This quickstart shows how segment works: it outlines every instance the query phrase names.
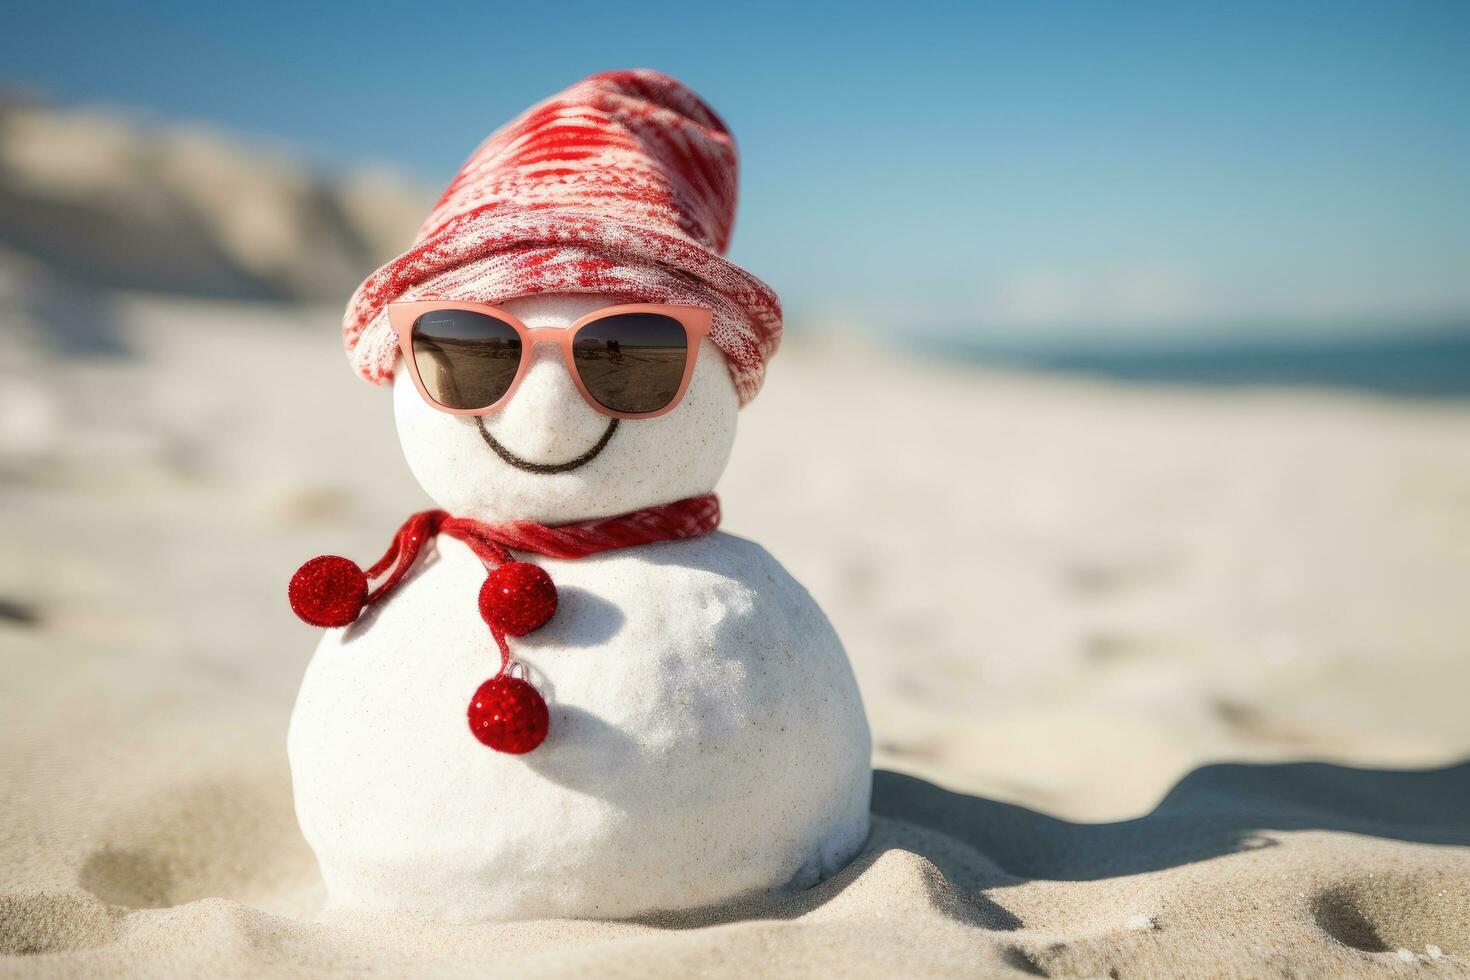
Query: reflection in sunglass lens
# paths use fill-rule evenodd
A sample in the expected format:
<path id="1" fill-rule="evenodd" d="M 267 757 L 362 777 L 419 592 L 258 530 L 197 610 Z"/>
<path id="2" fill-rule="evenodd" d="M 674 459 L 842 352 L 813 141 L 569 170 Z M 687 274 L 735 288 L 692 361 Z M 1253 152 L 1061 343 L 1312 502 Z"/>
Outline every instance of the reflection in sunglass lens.
<path id="1" fill-rule="evenodd" d="M 603 406 L 614 411 L 633 414 L 656 411 L 669 405 L 677 395 L 688 357 L 688 338 L 679 320 L 662 314 L 646 313 L 625 313 L 604 317 L 587 324 L 578 331 L 573 343 L 573 355 L 579 375 L 588 392 Z"/>
<path id="2" fill-rule="evenodd" d="M 416 367 L 426 390 L 435 401 L 450 409 L 476 409 L 489 407 L 504 396 L 513 381 L 520 363 L 522 348 L 520 337 L 509 324 L 484 313 L 460 310 L 434 310 L 419 316 L 412 327 L 412 348 Z"/>

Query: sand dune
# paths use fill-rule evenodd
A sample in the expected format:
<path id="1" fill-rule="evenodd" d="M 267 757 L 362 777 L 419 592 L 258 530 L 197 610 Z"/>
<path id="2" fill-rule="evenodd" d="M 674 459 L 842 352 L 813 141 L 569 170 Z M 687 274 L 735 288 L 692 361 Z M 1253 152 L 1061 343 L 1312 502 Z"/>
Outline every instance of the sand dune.
<path id="1" fill-rule="evenodd" d="M 359 383 L 341 360 L 333 311 L 98 296 L 76 319 L 77 344 L 56 344 L 53 310 L 29 287 L 1 294 L 0 432 L 0 974 L 19 976 L 716 974 L 964 976 L 1470 976 L 1470 713 L 1464 711 L 1470 608 L 1470 411 L 1323 395 L 1133 390 L 893 361 L 843 342 L 796 337 L 774 362 L 767 390 L 744 414 L 734 463 L 722 486 L 729 530 L 760 540 L 814 591 L 851 650 L 878 743 L 873 839 L 850 869 L 795 899 L 643 923 L 533 922 L 449 928 L 409 917 L 320 917 L 321 881 L 293 820 L 284 755 L 285 720 L 315 636 L 285 609 L 284 580 L 301 559 L 324 551 L 366 556 L 421 497 L 398 457 L 388 395 Z"/>
<path id="2" fill-rule="evenodd" d="M 265 300 L 336 300 L 356 287 L 362 272 L 405 248 L 429 203 L 427 195 L 382 169 L 330 175 L 306 167 L 282 148 L 275 151 L 196 126 L 149 123 L 112 111 L 7 102 L 0 97 L 0 241 L 88 287 L 146 289 L 194 295 Z"/>

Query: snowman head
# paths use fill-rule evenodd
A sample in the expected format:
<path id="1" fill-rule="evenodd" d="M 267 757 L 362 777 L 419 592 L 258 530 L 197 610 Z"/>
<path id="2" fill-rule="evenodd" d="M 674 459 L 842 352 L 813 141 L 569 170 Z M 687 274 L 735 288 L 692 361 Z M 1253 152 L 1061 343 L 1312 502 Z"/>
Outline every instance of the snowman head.
<path id="1" fill-rule="evenodd" d="M 527 520 L 554 524 L 618 514 L 710 492 L 727 463 L 734 437 L 739 399 L 723 353 L 712 341 L 704 338 L 695 356 L 693 375 L 683 396 L 671 410 L 652 418 L 618 419 L 598 411 L 576 387 L 560 348 L 544 341 L 525 351 L 526 371 L 515 391 L 495 411 L 484 415 L 452 415 L 430 404 L 401 365 L 394 379 L 395 416 L 403 452 L 416 478 L 438 505 L 456 515 L 486 521 Z M 569 328 L 582 317 L 620 301 L 599 295 L 543 294 L 504 301 L 496 305 L 530 328 Z"/>
<path id="2" fill-rule="evenodd" d="M 737 193 L 737 158 L 733 140 L 717 114 L 684 84 L 654 71 L 636 70 L 595 74 L 530 109 L 492 135 L 465 163 L 422 227 L 412 248 L 371 275 L 357 290 L 344 317 L 344 341 L 357 372 L 374 384 L 394 380 L 398 432 L 411 469 L 439 506 L 457 515 L 492 521 L 522 519 L 553 523 L 608 516 L 710 492 L 730 453 L 737 408 L 755 395 L 782 332 L 780 302 L 768 286 L 724 257 L 733 226 Z M 584 399 L 557 344 L 538 342 L 521 352 L 526 368 L 517 386 L 485 415 L 452 415 L 429 404 L 399 362 L 400 338 L 388 310 L 431 301 L 482 304 L 507 312 L 529 330 L 569 327 L 594 310 L 623 303 L 673 305 L 709 310 L 707 338 L 699 343 L 692 377 L 676 407 L 660 416 L 613 420 Z"/>

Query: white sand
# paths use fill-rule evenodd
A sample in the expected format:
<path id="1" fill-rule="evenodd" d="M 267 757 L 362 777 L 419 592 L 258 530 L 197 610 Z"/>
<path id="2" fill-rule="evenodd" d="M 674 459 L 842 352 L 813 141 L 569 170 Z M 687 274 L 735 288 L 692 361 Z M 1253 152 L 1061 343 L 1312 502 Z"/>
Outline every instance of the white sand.
<path id="1" fill-rule="evenodd" d="M 539 922 L 463 927 L 364 915 L 318 917 L 322 883 L 292 815 L 284 748 L 286 720 L 316 635 L 290 617 L 283 584 L 300 559 L 325 551 L 372 557 L 404 512 L 425 502 L 397 454 L 389 394 L 356 381 L 335 346 L 334 310 L 301 313 L 148 300 L 115 311 L 116 341 L 132 358 L 60 361 L 35 344 L 24 311 L 0 309 L 0 522 L 0 973 L 23 976 L 604 974 L 1196 976 L 1470 974 L 1470 766 L 1451 766 L 1470 753 L 1470 408 L 1397 405 L 1343 396 L 1128 390 L 901 364 L 860 349 L 791 342 L 774 363 L 767 389 L 743 414 L 732 467 L 721 485 L 729 530 L 762 543 L 815 593 L 851 652 L 874 727 L 877 766 L 871 845 L 848 871 L 787 903 L 668 923 Z"/>

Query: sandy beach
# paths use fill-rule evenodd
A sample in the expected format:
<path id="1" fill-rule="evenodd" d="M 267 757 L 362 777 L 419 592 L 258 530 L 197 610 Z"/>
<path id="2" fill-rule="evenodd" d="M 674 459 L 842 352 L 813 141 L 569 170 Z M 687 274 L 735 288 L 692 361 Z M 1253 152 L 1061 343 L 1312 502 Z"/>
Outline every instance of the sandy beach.
<path id="1" fill-rule="evenodd" d="M 300 560 L 324 551 L 367 556 L 422 496 L 399 459 L 388 392 L 360 384 L 341 360 L 332 310 L 131 297 L 111 302 L 84 344 L 59 345 L 30 288 L 6 293 L 0 423 L 0 787 L 0 973 L 13 976 L 509 975 L 1090 976 L 1470 976 L 1470 714 L 1464 707 L 1470 668 L 1470 407 L 1322 393 L 1123 387 L 906 360 L 843 339 L 793 334 L 742 422 L 733 463 L 720 487 L 729 531 L 761 542 L 813 591 L 846 641 L 876 739 L 873 833 L 867 849 L 848 870 L 790 901 L 640 923 L 538 922 L 452 927 L 402 917 L 320 916 L 321 880 L 294 821 L 283 741 L 293 697 L 316 637 L 286 607 L 283 584 Z M 47 309 L 85 300 L 57 285 Z"/>

